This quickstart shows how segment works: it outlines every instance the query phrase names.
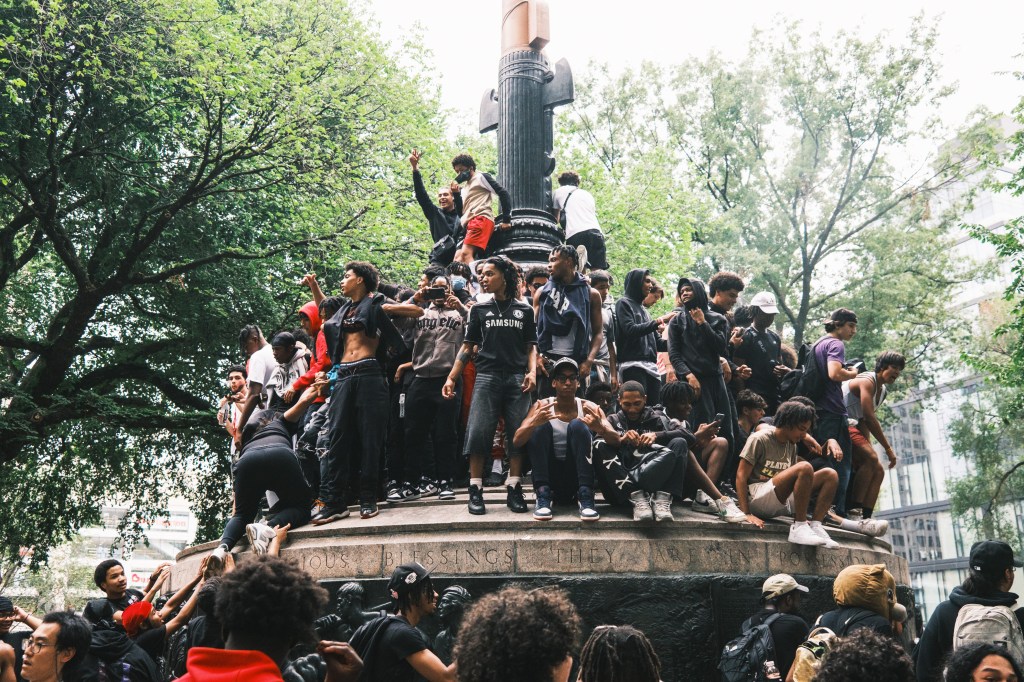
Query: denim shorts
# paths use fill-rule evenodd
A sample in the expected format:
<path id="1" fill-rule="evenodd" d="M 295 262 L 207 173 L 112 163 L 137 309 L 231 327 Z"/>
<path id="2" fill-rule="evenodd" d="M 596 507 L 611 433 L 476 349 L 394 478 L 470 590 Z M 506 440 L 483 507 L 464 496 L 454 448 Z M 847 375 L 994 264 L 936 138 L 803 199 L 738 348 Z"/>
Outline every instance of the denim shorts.
<path id="1" fill-rule="evenodd" d="M 522 451 L 512 445 L 513 437 L 530 409 L 531 403 L 531 395 L 522 391 L 524 373 L 477 373 L 468 414 L 464 451 L 465 455 L 490 455 L 492 448 L 493 440 L 500 416 L 505 418 L 505 432 L 507 439 L 506 451 L 509 456 L 519 455 Z"/>

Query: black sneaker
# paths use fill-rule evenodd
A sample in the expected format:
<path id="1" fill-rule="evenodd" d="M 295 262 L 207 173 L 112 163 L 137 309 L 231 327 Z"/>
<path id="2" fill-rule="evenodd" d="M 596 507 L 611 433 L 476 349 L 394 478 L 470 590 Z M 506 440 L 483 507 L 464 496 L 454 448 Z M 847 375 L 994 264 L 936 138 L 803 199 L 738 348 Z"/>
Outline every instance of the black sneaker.
<path id="1" fill-rule="evenodd" d="M 401 492 L 402 486 L 397 480 L 391 480 L 385 485 L 386 499 L 388 503 L 394 503 L 402 501 Z"/>
<path id="2" fill-rule="evenodd" d="M 376 500 L 374 499 L 368 499 L 360 502 L 360 519 L 368 519 L 377 516 L 379 512 Z"/>
<path id="3" fill-rule="evenodd" d="M 409 501 L 421 499 L 422 494 L 419 488 L 407 483 L 402 485 L 402 486 L 398 492 L 399 500 L 397 501 Z M 391 501 L 389 496 L 389 502 Z"/>
<path id="4" fill-rule="evenodd" d="M 349 509 L 345 506 L 326 505 L 316 514 L 311 519 L 311 524 L 316 525 L 321 525 L 345 518 L 350 515 Z"/>
<path id="5" fill-rule="evenodd" d="M 499 472 L 491 471 L 484 479 L 483 483 L 484 487 L 499 487 L 504 483 L 506 475 L 505 471 Z"/>
<path id="6" fill-rule="evenodd" d="M 506 486 L 507 490 L 507 505 L 509 509 L 515 513 L 526 513 L 528 510 L 528 506 L 524 498 L 523 491 L 521 483 L 517 483 L 516 486 Z"/>
<path id="7" fill-rule="evenodd" d="M 451 500 L 455 499 L 455 493 L 451 481 L 445 480 L 438 481 L 438 500 Z"/>
<path id="8" fill-rule="evenodd" d="M 469 488 L 469 497 L 468 510 L 470 514 L 477 515 L 482 515 L 486 513 L 486 508 L 484 503 L 483 492 L 481 488 L 472 484 Z"/>

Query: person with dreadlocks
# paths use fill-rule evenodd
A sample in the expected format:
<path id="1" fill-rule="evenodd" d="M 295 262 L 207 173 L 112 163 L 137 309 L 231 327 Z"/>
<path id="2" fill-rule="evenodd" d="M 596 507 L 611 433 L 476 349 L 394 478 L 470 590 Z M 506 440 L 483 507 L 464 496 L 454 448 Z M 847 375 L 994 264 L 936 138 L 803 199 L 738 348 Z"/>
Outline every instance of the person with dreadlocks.
<path id="1" fill-rule="evenodd" d="M 505 256 L 494 256 L 484 262 L 479 277 L 482 290 L 494 296 L 491 300 L 474 305 L 470 310 L 465 341 L 442 389 L 444 398 L 455 399 L 455 387 L 465 365 L 475 355 L 476 375 L 469 412 L 464 450 L 470 461 L 469 512 L 478 516 L 486 513 L 483 497 L 483 476 L 485 460 L 490 452 L 499 417 L 504 416 L 505 432 L 510 436 L 516 433 L 530 409 L 530 395 L 536 386 L 537 336 L 533 307 L 518 299 L 518 275 L 515 264 Z M 508 506 L 514 513 L 525 513 L 528 509 L 523 494 L 520 479 L 522 471 L 522 449 L 508 436 L 507 451 L 510 461 L 510 472 L 506 481 Z"/>
<path id="2" fill-rule="evenodd" d="M 363 660 L 364 667 L 361 679 L 367 682 L 413 682 L 424 678 L 429 682 L 455 682 L 455 664 L 446 666 L 428 646 L 424 636 L 416 627 L 419 622 L 436 611 L 437 597 L 428 570 L 416 561 L 395 567 L 387 587 L 396 614 L 381 616 L 359 627 L 350 639 L 350 644 Z"/>
<path id="3" fill-rule="evenodd" d="M 643 632 L 631 626 L 603 625 L 596 627 L 586 642 L 580 655 L 579 682 L 659 682 L 661 673 L 660 661 L 650 641 Z"/>

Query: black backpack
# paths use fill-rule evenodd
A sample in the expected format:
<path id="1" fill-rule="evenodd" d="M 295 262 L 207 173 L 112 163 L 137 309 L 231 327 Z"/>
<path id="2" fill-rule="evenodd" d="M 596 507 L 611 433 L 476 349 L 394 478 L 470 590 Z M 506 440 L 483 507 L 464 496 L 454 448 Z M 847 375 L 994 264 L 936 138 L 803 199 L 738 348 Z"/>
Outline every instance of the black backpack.
<path id="1" fill-rule="evenodd" d="M 751 619 L 747 619 L 741 626 L 742 634 L 729 642 L 723 648 L 719 664 L 722 682 L 763 682 L 766 678 L 764 672 L 764 663 L 775 659 L 773 638 L 769 626 L 783 614 L 775 613 L 758 625 L 751 625 Z"/>
<path id="2" fill-rule="evenodd" d="M 785 401 L 797 396 L 803 396 L 815 401 L 819 400 L 824 394 L 828 379 L 826 371 L 819 366 L 815 351 L 817 344 L 813 346 L 805 343 L 800 346 L 798 357 L 798 368 L 791 371 L 784 376 L 779 384 L 779 390 L 780 398 Z"/>

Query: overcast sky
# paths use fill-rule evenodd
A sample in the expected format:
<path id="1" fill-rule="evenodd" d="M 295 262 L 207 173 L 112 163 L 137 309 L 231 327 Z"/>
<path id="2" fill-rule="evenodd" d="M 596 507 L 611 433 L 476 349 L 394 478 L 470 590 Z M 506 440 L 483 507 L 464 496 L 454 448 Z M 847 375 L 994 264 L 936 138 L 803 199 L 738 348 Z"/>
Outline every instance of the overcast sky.
<path id="1" fill-rule="evenodd" d="M 578 73 L 593 59 L 630 67 L 646 59 L 669 65 L 716 50 L 728 58 L 742 58 L 753 27 L 771 27 L 776 16 L 802 20 L 806 33 L 820 27 L 826 34 L 845 27 L 868 37 L 887 30 L 896 41 L 924 9 L 927 17 L 941 17 L 940 49 L 946 81 L 958 81 L 960 89 L 941 116 L 948 125 L 955 125 L 981 103 L 993 111 L 1008 112 L 1021 98 L 1024 88 L 1010 73 L 1024 70 L 1024 35 L 1024 2 L 929 0 L 862 0 L 851 3 L 768 0 L 701 3 L 588 0 L 550 0 L 551 40 L 546 52 L 555 61 L 564 56 Z M 461 112 L 474 123 L 483 91 L 496 86 L 499 55 L 501 0 L 473 0 L 458 2 L 435 0 L 369 0 L 384 39 L 397 43 L 413 24 L 419 22 L 438 71 L 444 75 L 442 89 L 443 105 Z"/>

